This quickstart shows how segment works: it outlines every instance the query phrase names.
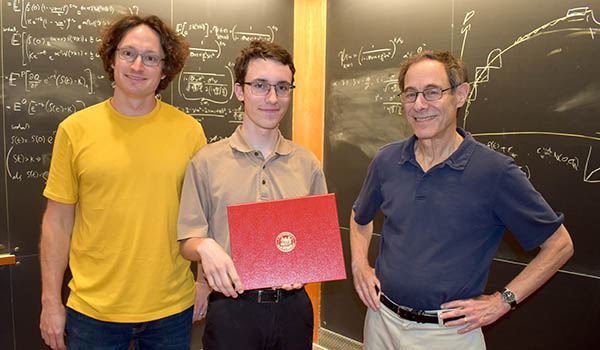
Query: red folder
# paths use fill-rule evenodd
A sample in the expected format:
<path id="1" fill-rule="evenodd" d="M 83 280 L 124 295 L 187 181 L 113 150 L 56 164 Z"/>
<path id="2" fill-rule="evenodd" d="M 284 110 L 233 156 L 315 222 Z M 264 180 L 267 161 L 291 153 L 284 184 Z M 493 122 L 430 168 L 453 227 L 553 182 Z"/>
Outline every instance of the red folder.
<path id="1" fill-rule="evenodd" d="M 335 198 L 334 194 L 320 195 L 227 206 L 232 258 L 245 290 L 280 286 L 289 283 L 305 283 L 344 279 L 346 275 Z"/>

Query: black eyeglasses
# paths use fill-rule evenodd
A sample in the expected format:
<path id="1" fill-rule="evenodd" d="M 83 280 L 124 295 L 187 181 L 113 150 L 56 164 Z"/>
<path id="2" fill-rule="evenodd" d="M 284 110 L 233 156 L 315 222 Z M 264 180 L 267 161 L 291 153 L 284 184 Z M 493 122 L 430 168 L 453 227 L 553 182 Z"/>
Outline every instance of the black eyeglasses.
<path id="1" fill-rule="evenodd" d="M 250 90 L 253 95 L 258 96 L 264 96 L 268 95 L 272 87 L 274 87 L 277 97 L 290 97 L 291 93 L 295 86 L 285 82 L 281 83 L 271 84 L 267 82 L 263 81 L 254 81 L 252 82 L 244 82 L 243 84 L 250 86 Z"/>
<path id="2" fill-rule="evenodd" d="M 457 86 L 451 86 L 451 87 L 444 89 L 437 87 L 432 87 L 425 89 L 422 91 L 414 91 L 412 90 L 403 92 L 397 95 L 401 97 L 401 98 L 404 103 L 414 103 L 417 99 L 419 94 L 422 94 L 424 98 L 428 101 L 433 101 L 440 100 L 442 97 L 444 92 L 451 89 L 455 88 Z"/>
<path id="3" fill-rule="evenodd" d="M 145 66 L 152 67 L 158 66 L 163 59 L 158 54 L 152 53 L 138 53 L 135 49 L 128 47 L 118 48 L 116 49 L 119 54 L 120 58 L 130 63 L 135 61 L 139 55 L 142 57 L 142 61 Z"/>

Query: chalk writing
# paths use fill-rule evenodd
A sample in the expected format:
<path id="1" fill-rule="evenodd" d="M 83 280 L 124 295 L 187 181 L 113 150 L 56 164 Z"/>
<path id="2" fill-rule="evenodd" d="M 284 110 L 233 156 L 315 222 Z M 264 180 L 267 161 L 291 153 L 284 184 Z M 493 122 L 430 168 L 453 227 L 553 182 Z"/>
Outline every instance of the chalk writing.
<path id="1" fill-rule="evenodd" d="M 337 80 L 332 82 L 332 87 L 350 90 L 365 90 L 367 94 L 371 95 L 374 102 L 381 104 L 385 113 L 392 115 L 402 115 L 403 104 L 399 99 L 397 95 L 399 90 L 398 87 L 397 73 L 390 74 L 385 72 L 378 72 L 369 75 Z"/>
<path id="2" fill-rule="evenodd" d="M 597 168 L 592 170 L 591 167 L 590 163 L 590 159 L 592 154 L 592 146 L 590 146 L 586 160 L 583 176 L 583 181 L 587 183 L 600 183 L 600 166 Z M 587 170 L 589 166 L 590 170 Z"/>
<path id="3" fill-rule="evenodd" d="M 68 87 L 79 87 L 83 89 L 82 93 L 92 95 L 95 93 L 94 86 L 95 79 L 103 79 L 105 75 L 95 75 L 90 68 L 85 68 L 81 75 L 74 75 L 71 73 L 63 73 L 56 71 L 50 73 L 28 70 L 24 70 L 16 72 L 10 72 L 3 78 L 8 81 L 8 87 L 15 87 L 21 83 L 26 92 L 31 92 L 37 88 L 44 88 L 51 87 L 55 88 Z"/>
<path id="4" fill-rule="evenodd" d="M 578 170 L 579 166 L 579 158 L 575 156 L 574 157 L 570 157 L 558 152 L 554 151 L 551 146 L 545 146 L 543 147 L 538 147 L 536 150 L 536 154 L 538 154 L 541 159 L 553 160 L 559 163 L 570 165 L 574 170 Z"/>
<path id="5" fill-rule="evenodd" d="M 230 101 L 233 96 L 234 77 L 233 72 L 229 66 L 225 66 L 225 72 L 221 73 L 205 72 L 193 72 L 185 71 L 179 76 L 177 89 L 179 95 L 185 99 L 185 100 L 207 102 L 218 104 L 224 104 Z"/>
<path id="6" fill-rule="evenodd" d="M 384 62 L 392 60 L 396 57 L 406 57 L 411 53 L 409 52 L 404 53 L 403 56 L 398 55 L 399 46 L 403 44 L 405 40 L 398 36 L 388 40 L 388 47 L 377 47 L 373 43 L 366 48 L 362 45 L 359 50 L 355 52 L 350 52 L 348 49 L 344 48 L 338 52 L 338 56 L 340 65 L 343 69 L 347 69 L 356 68 L 365 64 L 376 62 Z"/>
<path id="7" fill-rule="evenodd" d="M 517 158 L 518 154 L 514 152 L 514 146 L 508 146 L 502 145 L 498 142 L 494 141 L 488 141 L 486 145 L 491 149 L 507 155 L 513 158 Z"/>
<path id="8" fill-rule="evenodd" d="M 539 158 L 547 161 L 548 167 L 554 164 L 565 165 L 571 168 L 573 171 L 578 172 L 582 170 L 580 166 L 580 161 L 583 157 L 575 155 L 567 155 L 563 152 L 557 151 L 557 146 L 538 146 L 526 152 L 534 154 Z M 495 133 L 473 133 L 473 136 L 477 138 L 482 137 L 515 135 L 516 136 L 541 135 L 546 135 L 555 137 L 572 138 L 573 140 L 590 141 L 600 141 L 600 137 L 586 136 L 584 135 L 546 132 L 499 132 Z M 600 180 L 592 180 L 592 176 L 600 176 L 600 167 L 596 169 L 589 171 L 592 152 L 592 146 L 589 146 L 589 150 L 583 172 L 583 181 L 587 183 L 600 183 Z M 515 152 L 513 157 L 514 148 L 510 146 L 503 146 L 499 143 L 495 141 L 488 141 L 487 146 L 495 150 L 515 158 L 518 156 Z"/>
<path id="9" fill-rule="evenodd" d="M 225 41 L 242 41 L 263 40 L 273 42 L 274 40 L 275 34 L 278 30 L 278 27 L 274 25 L 268 25 L 265 32 L 254 31 L 251 25 L 247 30 L 238 30 L 238 25 L 229 28 L 207 23 L 189 23 L 185 20 L 184 22 L 176 24 L 176 31 L 186 37 L 196 32 L 206 38 L 213 36 L 218 40 Z"/>
<path id="10" fill-rule="evenodd" d="M 4 107 L 8 110 L 13 110 L 17 112 L 25 111 L 27 115 L 32 116 L 40 113 L 47 114 L 53 114 L 68 115 L 76 112 L 86 107 L 85 103 L 81 100 L 77 100 L 73 103 L 67 104 L 61 104 L 50 99 L 39 100 L 35 100 L 23 98 L 19 101 L 15 102 L 11 105 L 7 105 Z"/>
<path id="11" fill-rule="evenodd" d="M 557 18 L 546 23 L 526 34 L 520 36 L 511 44 L 503 49 L 497 48 L 490 51 L 487 57 L 486 65 L 477 67 L 474 81 L 465 106 L 465 112 L 463 124 L 465 128 L 469 117 L 469 110 L 472 102 L 476 101 L 479 84 L 490 82 L 490 70 L 498 70 L 502 68 L 502 56 L 515 47 L 541 35 L 546 35 L 556 33 L 562 31 L 572 31 L 583 34 L 590 33 L 590 38 L 594 40 L 594 33 L 600 32 L 600 23 L 595 17 L 592 9 L 588 7 L 580 7 L 567 10 L 566 16 Z M 562 22 L 584 24 L 579 27 L 574 27 L 558 29 L 553 28 Z M 463 26 L 475 15 L 475 11 L 470 11 L 464 17 Z M 464 36 L 463 45 L 461 49 L 461 56 L 464 51 L 466 40 L 466 35 L 470 28 L 470 24 L 464 32 Z"/>

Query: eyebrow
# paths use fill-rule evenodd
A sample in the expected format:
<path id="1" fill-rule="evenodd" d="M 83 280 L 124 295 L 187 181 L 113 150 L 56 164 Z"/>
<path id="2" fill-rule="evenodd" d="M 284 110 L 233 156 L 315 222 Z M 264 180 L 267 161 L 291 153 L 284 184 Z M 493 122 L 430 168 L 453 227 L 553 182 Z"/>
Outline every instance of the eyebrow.
<path id="1" fill-rule="evenodd" d="M 262 82 L 269 83 L 269 81 L 265 79 L 259 78 L 255 79 L 250 81 L 258 82 Z M 292 85 L 292 83 L 285 80 L 281 80 L 281 81 L 274 83 L 274 85 L 279 84 L 287 84 Z"/>
<path id="2" fill-rule="evenodd" d="M 442 87 L 435 84 L 429 84 L 425 86 L 424 90 L 431 88 L 438 88 L 442 89 Z M 406 87 L 404 91 L 412 90 L 415 91 L 419 91 L 416 88 L 412 87 Z"/>
<path id="3" fill-rule="evenodd" d="M 132 46 L 127 45 L 119 48 L 120 49 L 131 49 L 137 52 L 140 52 L 144 54 L 151 53 L 155 54 L 159 56 L 161 56 L 161 54 L 155 51 L 151 50 L 145 51 L 141 51 Z"/>

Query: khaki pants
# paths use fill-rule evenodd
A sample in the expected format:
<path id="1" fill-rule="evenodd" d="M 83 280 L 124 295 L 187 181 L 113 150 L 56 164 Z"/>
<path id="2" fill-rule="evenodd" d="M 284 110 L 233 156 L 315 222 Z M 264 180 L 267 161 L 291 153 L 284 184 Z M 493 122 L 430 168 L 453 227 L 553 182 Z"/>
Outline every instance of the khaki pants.
<path id="1" fill-rule="evenodd" d="M 464 326 L 456 327 L 445 327 L 435 324 L 419 323 L 403 319 L 383 305 L 377 313 L 368 308 L 364 328 L 364 350 L 400 350 L 405 349 L 416 350 L 420 349 L 427 350 L 446 350 L 450 349 L 473 350 L 485 350 L 486 346 L 481 328 L 477 329 L 465 334 L 458 334 L 457 331 Z"/>

